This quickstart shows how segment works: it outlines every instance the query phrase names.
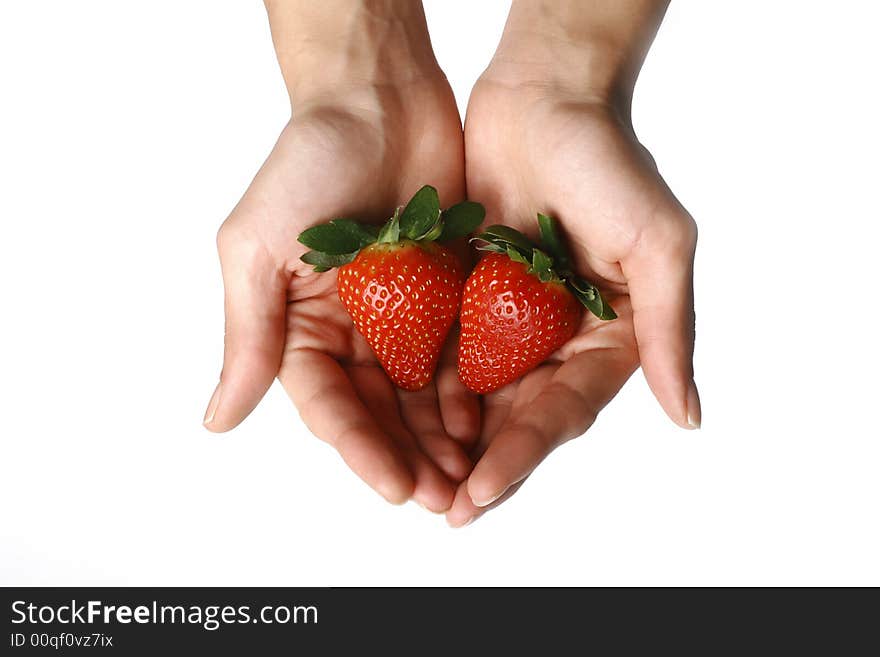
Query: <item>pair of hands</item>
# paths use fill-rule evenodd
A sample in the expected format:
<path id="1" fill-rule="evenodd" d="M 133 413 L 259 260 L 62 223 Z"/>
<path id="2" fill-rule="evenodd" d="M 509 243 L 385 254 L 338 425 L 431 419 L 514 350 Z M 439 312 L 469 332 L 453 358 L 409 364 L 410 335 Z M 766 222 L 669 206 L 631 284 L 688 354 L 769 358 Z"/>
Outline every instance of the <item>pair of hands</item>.
<path id="1" fill-rule="evenodd" d="M 220 230 L 218 240 L 225 289 L 226 335 L 222 379 L 209 404 L 204 424 L 212 431 L 229 431 L 248 415 L 277 376 L 312 433 L 335 447 L 352 470 L 391 503 L 413 499 L 433 512 L 444 512 L 451 526 L 462 526 L 509 498 L 547 454 L 565 441 L 584 433 L 641 362 L 652 389 L 669 416 L 683 427 L 699 426 L 699 402 L 692 378 L 693 319 L 692 270 L 696 226 L 660 178 L 649 154 L 638 142 L 626 117 L 611 103 L 504 76 L 489 67 L 471 93 L 464 134 L 452 92 L 442 74 L 413 77 L 398 85 L 350 85 L 344 92 L 301 105 L 246 193 Z M 532 234 L 538 210 L 555 215 L 566 230 L 578 273 L 598 283 L 619 315 L 617 321 L 599 322 L 587 313 L 579 333 L 549 361 L 503 389 L 481 398 L 468 392 L 458 380 L 453 338 L 431 385 L 417 393 L 395 389 L 337 299 L 335 273 L 315 274 L 298 259 L 305 250 L 295 238 L 313 224 L 337 216 L 382 219 L 426 182 L 437 187 L 444 207 L 467 197 L 486 205 L 488 223 L 505 223 Z"/>

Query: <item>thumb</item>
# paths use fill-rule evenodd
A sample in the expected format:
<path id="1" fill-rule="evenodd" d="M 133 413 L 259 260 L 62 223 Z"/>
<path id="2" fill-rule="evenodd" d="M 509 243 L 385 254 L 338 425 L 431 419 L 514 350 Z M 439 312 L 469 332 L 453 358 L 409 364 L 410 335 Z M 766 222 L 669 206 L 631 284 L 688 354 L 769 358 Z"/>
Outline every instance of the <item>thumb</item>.
<path id="1" fill-rule="evenodd" d="M 204 425 L 213 432 L 225 432 L 237 426 L 255 407 L 271 385 L 280 367 L 285 331 L 287 277 L 283 269 L 277 266 L 266 249 L 256 241 L 233 232 L 226 223 L 217 235 L 225 293 L 225 319 L 224 362 L 219 383 L 212 396 L 205 414 Z"/>
<path id="2" fill-rule="evenodd" d="M 653 393 L 669 417 L 683 428 L 698 429 L 701 421 L 700 401 L 693 374 L 694 325 L 693 280 L 693 265 L 697 234 L 696 223 L 684 212 L 657 221 L 645 228 L 634 249 L 621 264 L 626 277 L 632 304 L 634 327 L 642 368 Z"/>

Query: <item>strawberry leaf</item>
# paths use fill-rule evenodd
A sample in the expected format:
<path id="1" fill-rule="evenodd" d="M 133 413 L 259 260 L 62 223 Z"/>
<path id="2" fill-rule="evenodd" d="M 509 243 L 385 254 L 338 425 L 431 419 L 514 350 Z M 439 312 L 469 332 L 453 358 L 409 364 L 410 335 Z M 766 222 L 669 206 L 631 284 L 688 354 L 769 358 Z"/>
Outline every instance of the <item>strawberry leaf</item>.
<path id="1" fill-rule="evenodd" d="M 466 236 L 474 231 L 483 221 L 485 217 L 485 209 L 481 204 L 470 201 L 464 201 L 449 208 L 442 212 L 443 229 L 438 238 L 442 242 Z"/>
<path id="2" fill-rule="evenodd" d="M 574 277 L 569 279 L 569 285 L 575 290 L 590 300 L 593 300 L 599 294 L 597 288 L 585 280 Z"/>
<path id="3" fill-rule="evenodd" d="M 549 256 L 539 249 L 535 248 L 532 254 L 532 260 L 530 272 L 536 274 L 542 282 L 548 282 L 558 278 L 553 269 L 553 260 Z"/>
<path id="4" fill-rule="evenodd" d="M 535 245 L 524 235 L 520 232 L 507 226 L 501 225 L 493 225 L 486 228 L 477 238 L 489 242 L 500 242 L 514 246 L 518 250 L 522 253 L 530 255 Z"/>
<path id="5" fill-rule="evenodd" d="M 479 238 L 473 238 L 471 241 L 475 244 L 475 248 L 479 251 L 499 253 L 506 253 L 509 251 L 513 251 L 519 254 L 519 252 L 509 246 L 502 243 L 496 243 L 483 240 Z M 525 259 L 522 255 L 519 255 L 520 258 Z"/>
<path id="6" fill-rule="evenodd" d="M 444 224 L 442 220 L 441 215 L 430 229 L 424 234 L 418 237 L 417 240 L 430 241 L 434 241 L 438 239 L 442 233 L 444 228 Z"/>
<path id="7" fill-rule="evenodd" d="M 403 237 L 416 240 L 428 233 L 436 223 L 440 215 L 440 207 L 438 194 L 436 189 L 429 185 L 424 185 L 410 200 L 400 215 L 400 233 Z"/>
<path id="8" fill-rule="evenodd" d="M 507 246 L 506 252 L 509 258 L 514 261 L 530 266 L 532 265 L 521 253 L 511 246 Z M 500 253 L 500 247 L 496 247 L 495 245 L 491 245 L 494 247 L 490 250 L 495 250 L 497 249 Z"/>
<path id="9" fill-rule="evenodd" d="M 582 279 L 575 277 L 568 278 L 568 286 L 582 304 L 592 313 L 601 320 L 612 320 L 618 317 L 612 307 L 605 301 L 598 289 L 590 283 Z"/>
<path id="10" fill-rule="evenodd" d="M 357 238 L 361 245 L 361 248 L 376 241 L 380 228 L 379 226 L 367 224 L 363 224 L 354 220 L 346 218 L 339 218 L 331 220 L 330 224 Z"/>
<path id="11" fill-rule="evenodd" d="M 397 208 L 392 216 L 380 230 L 377 240 L 380 243 L 395 243 L 399 241 L 400 233 L 400 208 Z"/>
<path id="12" fill-rule="evenodd" d="M 520 262 L 525 265 L 531 267 L 532 265 L 525 257 L 524 255 L 515 249 L 511 246 L 507 246 L 507 257 L 516 262 Z"/>
<path id="13" fill-rule="evenodd" d="M 361 237 L 352 232 L 350 227 L 331 223 L 314 226 L 299 234 L 298 241 L 311 249 L 331 255 L 337 255 L 357 251 L 363 246 Z"/>
<path id="14" fill-rule="evenodd" d="M 301 256 L 301 260 L 306 263 L 314 266 L 315 271 L 320 272 L 326 271 L 332 268 L 341 266 L 350 262 L 358 255 L 357 251 L 345 254 L 327 254 L 327 253 L 313 250 L 306 253 Z"/>
<path id="15" fill-rule="evenodd" d="M 570 271 L 570 263 L 566 247 L 565 246 L 556 219 L 538 212 L 538 220 L 542 247 L 551 254 L 558 266 L 559 271 Z"/>

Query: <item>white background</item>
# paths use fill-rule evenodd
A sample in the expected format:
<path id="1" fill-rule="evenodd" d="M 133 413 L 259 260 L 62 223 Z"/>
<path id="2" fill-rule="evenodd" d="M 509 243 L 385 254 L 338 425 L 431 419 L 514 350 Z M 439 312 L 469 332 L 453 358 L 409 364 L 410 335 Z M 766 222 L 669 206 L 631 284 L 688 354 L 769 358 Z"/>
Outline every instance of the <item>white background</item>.
<path id="1" fill-rule="evenodd" d="M 214 242 L 216 228 L 243 192 L 289 115 L 262 5 L 257 2 L 11 2 L 0 5 L 0 544 L 0 584 L 280 585 L 615 584 L 880 584 L 878 378 L 878 250 L 880 246 L 877 6 L 863 2 L 673 2 L 636 89 L 635 126 L 670 184 L 701 225 L 696 274 L 698 329 L 696 367 L 703 400 L 704 430 L 684 433 L 666 419 L 638 372 L 589 433 L 555 452 L 511 501 L 462 531 L 414 506 L 390 507 L 351 474 L 333 450 L 310 435 L 277 385 L 243 426 L 221 438 L 202 430 L 202 414 L 219 372 L 222 344 L 222 289 Z M 490 57 L 503 25 L 507 2 L 433 0 L 426 4 L 436 50 L 463 109 L 471 85 Z"/>

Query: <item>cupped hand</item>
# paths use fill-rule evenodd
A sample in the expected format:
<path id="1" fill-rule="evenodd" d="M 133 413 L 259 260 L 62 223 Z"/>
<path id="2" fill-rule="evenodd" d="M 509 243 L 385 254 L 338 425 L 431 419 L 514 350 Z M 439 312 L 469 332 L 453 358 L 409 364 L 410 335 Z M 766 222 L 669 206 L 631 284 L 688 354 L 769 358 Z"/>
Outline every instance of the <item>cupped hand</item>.
<path id="1" fill-rule="evenodd" d="M 432 511 L 442 512 L 451 505 L 456 484 L 468 475 L 471 465 L 460 444 L 475 437 L 479 426 L 479 404 L 456 379 L 454 352 L 443 359 L 434 382 L 421 392 L 407 392 L 394 388 L 338 300 L 335 271 L 317 274 L 298 259 L 305 249 L 296 238 L 307 227 L 338 216 L 383 221 L 424 183 L 437 187 L 444 206 L 464 199 L 463 145 L 460 120 L 448 83 L 440 76 L 410 81 L 405 84 L 353 87 L 299 107 L 257 176 L 219 232 L 218 241 L 225 291 L 226 328 L 223 371 L 205 417 L 205 426 L 218 433 L 233 428 L 253 410 L 277 375 L 311 431 L 337 449 L 351 469 L 393 504 L 412 498 Z"/>
<path id="2" fill-rule="evenodd" d="M 483 398 L 483 427 L 471 454 L 477 463 L 467 480 L 461 483 L 447 518 L 452 526 L 462 526 L 511 496 L 540 462 L 561 443 L 584 433 L 640 363 L 652 390 L 671 419 L 685 428 L 700 426 L 700 407 L 692 371 L 693 329 L 692 265 L 696 240 L 696 225 L 662 180 L 650 155 L 636 138 L 625 112 L 599 97 L 564 92 L 549 85 L 515 81 L 508 75 L 497 75 L 489 68 L 471 94 L 465 130 L 467 184 L 469 196 L 487 206 L 487 223 L 506 223 L 536 238 L 536 212 L 556 215 L 565 231 L 577 272 L 598 285 L 620 317 L 604 323 L 586 312 L 578 334 L 543 365 L 508 386 Z"/>

